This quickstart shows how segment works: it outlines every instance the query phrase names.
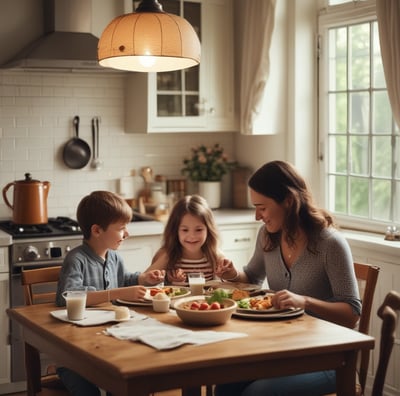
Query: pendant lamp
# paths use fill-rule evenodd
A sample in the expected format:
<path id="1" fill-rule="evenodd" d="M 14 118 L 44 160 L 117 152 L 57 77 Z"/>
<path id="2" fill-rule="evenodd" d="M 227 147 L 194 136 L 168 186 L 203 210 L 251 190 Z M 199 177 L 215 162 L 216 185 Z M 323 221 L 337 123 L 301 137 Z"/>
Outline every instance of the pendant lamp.
<path id="1" fill-rule="evenodd" d="M 201 48 L 198 36 L 187 20 L 176 15 L 164 12 L 160 3 L 156 0 L 142 0 L 134 12 L 117 17 L 110 22 L 101 35 L 98 45 L 98 59 L 101 66 L 122 70 L 144 72 L 157 72 L 178 70 L 194 66 L 200 63 Z"/>

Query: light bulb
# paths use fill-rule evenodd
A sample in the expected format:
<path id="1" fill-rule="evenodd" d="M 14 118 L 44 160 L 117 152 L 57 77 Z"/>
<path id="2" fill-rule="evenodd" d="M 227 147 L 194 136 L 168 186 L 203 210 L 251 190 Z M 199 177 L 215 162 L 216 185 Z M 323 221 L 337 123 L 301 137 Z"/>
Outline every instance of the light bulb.
<path id="1" fill-rule="evenodd" d="M 144 67 L 149 68 L 153 66 L 156 62 L 156 57 L 150 55 L 146 55 L 144 56 L 139 56 L 139 63 Z"/>

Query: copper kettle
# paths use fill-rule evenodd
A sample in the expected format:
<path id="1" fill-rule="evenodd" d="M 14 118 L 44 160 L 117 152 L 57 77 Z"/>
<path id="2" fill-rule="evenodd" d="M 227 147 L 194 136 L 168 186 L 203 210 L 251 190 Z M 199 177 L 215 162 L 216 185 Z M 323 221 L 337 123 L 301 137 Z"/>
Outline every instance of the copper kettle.
<path id="1" fill-rule="evenodd" d="M 42 182 L 37 180 L 33 180 L 30 173 L 25 173 L 25 180 L 21 180 L 8 183 L 3 189 L 3 197 L 5 204 L 13 210 L 13 223 L 24 225 L 43 224 L 48 223 L 47 210 L 47 198 L 50 186 L 49 181 Z M 13 205 L 11 205 L 7 197 L 7 192 L 12 185 L 14 187 L 13 198 Z"/>

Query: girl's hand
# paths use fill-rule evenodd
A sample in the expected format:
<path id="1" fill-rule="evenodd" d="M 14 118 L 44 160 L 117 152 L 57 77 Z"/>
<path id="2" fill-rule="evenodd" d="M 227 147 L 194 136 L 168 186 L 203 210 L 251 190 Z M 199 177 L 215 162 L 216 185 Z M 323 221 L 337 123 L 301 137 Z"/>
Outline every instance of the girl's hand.
<path id="1" fill-rule="evenodd" d="M 300 295 L 296 294 L 284 289 L 275 293 L 272 297 L 272 303 L 275 308 L 280 309 L 296 308 L 300 308 L 305 309 L 305 297 Z"/>
<path id="2" fill-rule="evenodd" d="M 141 283 L 147 285 L 156 285 L 160 283 L 164 282 L 165 274 L 165 270 L 160 270 L 156 269 L 158 270 L 153 270 L 146 272 L 142 273 L 141 276 L 142 276 Z"/>
<path id="3" fill-rule="evenodd" d="M 132 286 L 132 291 L 131 300 L 143 300 L 145 296 L 146 292 L 146 288 L 143 286 Z"/>
<path id="4" fill-rule="evenodd" d="M 168 271 L 167 277 L 170 283 L 179 282 L 185 282 L 187 279 L 185 272 L 181 269 L 176 269 L 178 270 L 172 270 Z"/>
<path id="5" fill-rule="evenodd" d="M 234 278 L 239 274 L 234 266 L 232 261 L 226 258 L 221 258 L 217 263 L 215 272 L 216 276 L 220 277 L 222 279 L 230 279 Z"/>

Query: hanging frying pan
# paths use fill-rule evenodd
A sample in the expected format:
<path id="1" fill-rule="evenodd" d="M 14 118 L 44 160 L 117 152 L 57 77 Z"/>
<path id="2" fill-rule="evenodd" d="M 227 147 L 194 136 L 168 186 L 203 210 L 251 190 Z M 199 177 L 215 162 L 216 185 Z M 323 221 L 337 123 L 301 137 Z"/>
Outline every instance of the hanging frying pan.
<path id="1" fill-rule="evenodd" d="M 73 123 L 75 131 L 75 137 L 69 140 L 65 145 L 63 151 L 63 158 L 64 162 L 69 168 L 76 169 L 80 169 L 87 165 L 91 157 L 91 151 L 89 145 L 83 140 L 79 138 L 79 123 L 80 121 L 79 116 L 74 116 Z"/>

